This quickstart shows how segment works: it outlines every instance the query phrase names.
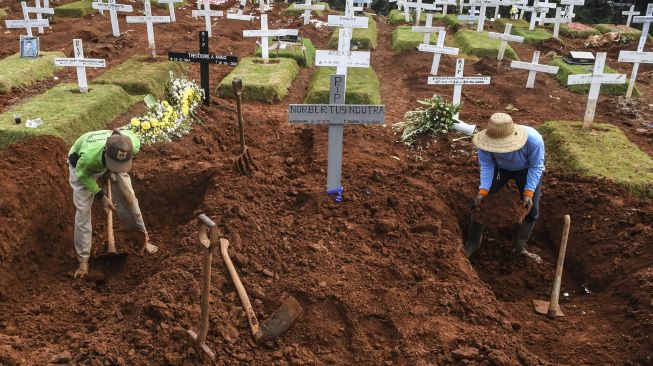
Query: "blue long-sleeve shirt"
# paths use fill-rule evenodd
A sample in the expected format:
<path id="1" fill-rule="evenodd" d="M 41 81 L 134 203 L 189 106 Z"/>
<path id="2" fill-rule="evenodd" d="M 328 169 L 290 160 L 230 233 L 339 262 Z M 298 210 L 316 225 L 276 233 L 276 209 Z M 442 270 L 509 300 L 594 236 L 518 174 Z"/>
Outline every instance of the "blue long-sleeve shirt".
<path id="1" fill-rule="evenodd" d="M 516 151 L 507 153 L 492 153 L 478 148 L 478 157 L 480 165 L 480 190 L 489 190 L 492 184 L 495 166 L 505 170 L 514 171 L 524 170 L 528 168 L 527 181 L 525 189 L 529 191 L 534 192 L 538 185 L 545 168 L 545 150 L 543 138 L 534 128 L 526 126 L 520 126 L 526 129 L 528 136 L 526 144 L 520 149 Z"/>

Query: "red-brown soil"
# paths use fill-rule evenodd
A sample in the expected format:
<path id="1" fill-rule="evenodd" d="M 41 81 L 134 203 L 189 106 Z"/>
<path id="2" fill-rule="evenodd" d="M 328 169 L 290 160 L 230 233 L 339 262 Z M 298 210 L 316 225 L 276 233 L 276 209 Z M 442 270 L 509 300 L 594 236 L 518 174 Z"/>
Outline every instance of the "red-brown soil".
<path id="1" fill-rule="evenodd" d="M 475 207 L 472 211 L 475 221 L 480 223 L 488 227 L 497 228 L 508 227 L 515 224 L 521 223 L 524 217 L 528 212 L 525 207 L 516 188 L 510 186 L 503 188 L 500 192 L 491 195 L 484 199 L 479 207 Z"/>
<path id="2" fill-rule="evenodd" d="M 161 247 L 160 253 L 142 258 L 132 246 L 122 246 L 132 253 L 121 268 L 100 282 L 74 280 L 67 274 L 76 267 L 72 241 L 72 206 L 65 162 L 66 146 L 55 138 L 37 138 L 0 150 L 0 364 L 43 365 L 54 362 L 89 365 L 190 365 L 201 364 L 185 336 L 185 329 L 198 330 L 201 252 L 195 219 L 200 212 L 211 216 L 231 243 L 231 254 L 261 320 L 272 313 L 287 295 L 297 297 L 306 314 L 282 338 L 260 347 L 254 343 L 243 310 L 219 255 L 214 255 L 208 343 L 222 365 L 583 365 L 647 365 L 652 363 L 653 293 L 653 205 L 651 200 L 634 197 L 607 181 L 565 174 L 549 167 L 545 174 L 540 218 L 529 246 L 545 260 L 541 266 L 511 254 L 509 229 L 489 229 L 481 249 L 468 261 L 460 250 L 470 215 L 469 205 L 477 190 L 478 168 L 472 142 L 445 136 L 425 150 L 411 150 L 398 143 L 390 127 L 346 127 L 344 166 L 345 202 L 337 204 L 324 195 L 327 133 L 324 127 L 292 127 L 287 124 L 286 104 L 302 102 L 313 70 L 303 69 L 283 103 L 272 105 L 244 102 L 248 144 L 261 170 L 249 178 L 237 175 L 232 165 L 239 148 L 234 102 L 213 98 L 214 105 L 199 112 L 205 126 L 197 125 L 191 134 L 180 141 L 143 148 L 131 175 L 153 242 Z M 488 60 L 466 65 L 466 73 L 492 73 L 492 86 L 464 87 L 462 119 L 483 126 L 488 116 L 510 103 L 520 110 L 512 115 L 519 122 L 535 126 L 550 119 L 581 119 L 586 97 L 569 92 L 548 76 L 539 75 L 533 92 L 521 89 L 527 75 L 514 70 L 498 69 Z M 390 51 L 391 27 L 379 19 L 379 47 L 372 55 L 391 123 L 435 92 L 450 95 L 450 87 L 425 86 L 430 56 L 413 51 L 399 54 Z M 83 37 L 88 56 L 107 56 L 110 67 L 145 48 L 145 30 L 132 25 L 121 50 L 112 47 L 108 21 L 95 14 L 82 19 L 60 19 L 41 41 L 43 49 L 71 51 L 71 38 Z M 567 316 L 553 321 L 533 312 L 532 299 L 548 300 L 564 213 L 572 216 L 563 287 L 562 306 Z M 155 27 L 160 54 L 169 48 L 194 50 L 201 20 L 191 20 L 188 7 L 178 12 L 179 24 Z M 241 31 L 258 25 L 219 19 L 211 49 L 244 56 L 253 53 L 255 40 L 243 40 Z M 647 153 L 653 152 L 651 140 L 636 131 L 651 114 L 637 119 L 614 112 L 615 97 L 602 98 L 596 117 L 621 127 Z M 48 80 L 32 90 L 18 90 L 1 99 L 3 109 L 54 84 Z M 640 99 L 644 105 L 653 93 L 649 66 L 642 65 L 638 84 L 645 96 Z M 19 31 L 0 34 L 0 57 L 15 52 Z M 330 32 L 302 26 L 302 30 L 320 47 L 324 47 Z M 104 242 L 104 216 L 98 211 L 94 217 L 96 245 Z M 212 66 L 212 86 L 230 71 L 225 67 Z M 442 58 L 441 75 L 453 74 L 453 59 Z M 143 109 L 139 105 L 111 125 L 118 126 Z M 529 59 L 534 47 L 517 45 L 521 59 Z M 282 16 L 272 14 L 271 29 L 289 23 Z M 617 49 L 609 49 L 611 64 L 624 72 L 628 67 L 615 63 Z M 60 81 L 74 80 L 74 71 L 59 72 Z M 16 18 L 18 6 L 9 2 L 10 18 Z M 191 74 L 198 79 L 198 66 L 192 65 Z M 541 48 L 559 49 L 558 43 Z"/>

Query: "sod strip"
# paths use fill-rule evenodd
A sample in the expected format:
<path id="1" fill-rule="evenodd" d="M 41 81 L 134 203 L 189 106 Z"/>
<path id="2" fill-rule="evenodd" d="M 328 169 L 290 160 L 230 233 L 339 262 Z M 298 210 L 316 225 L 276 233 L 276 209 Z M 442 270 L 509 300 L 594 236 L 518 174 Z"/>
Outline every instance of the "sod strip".
<path id="1" fill-rule="evenodd" d="M 448 14 L 442 18 L 445 24 L 449 27 L 457 27 L 461 25 L 461 21 L 458 20 L 457 15 L 453 14 Z"/>
<path id="2" fill-rule="evenodd" d="M 516 28 L 511 31 L 511 34 L 524 37 L 524 42 L 530 44 L 538 44 L 552 39 L 552 33 L 545 29 L 536 29 L 531 31 L 526 28 Z"/>
<path id="3" fill-rule="evenodd" d="M 571 85 L 567 85 L 568 76 L 574 74 L 591 74 L 593 70 L 593 65 L 570 65 L 560 58 L 555 58 L 549 62 L 549 65 L 558 66 L 559 70 L 555 77 L 558 82 L 572 91 L 578 93 L 589 93 L 590 84 Z M 602 84 L 600 90 L 600 95 L 625 95 L 627 89 L 628 79 L 625 84 Z M 614 70 L 606 65 L 604 69 L 604 73 L 618 73 Z M 633 91 L 633 96 L 639 96 L 640 92 L 636 85 Z"/>
<path id="4" fill-rule="evenodd" d="M 602 33 L 594 28 L 584 24 L 580 23 L 573 22 L 566 24 L 560 24 L 559 32 L 561 35 L 573 38 L 586 38 L 593 35 L 599 35 Z M 548 27 L 551 29 L 553 28 L 553 24 Z"/>
<path id="5" fill-rule="evenodd" d="M 286 58 L 271 59 L 268 64 L 263 63 L 263 59 L 251 57 L 242 58 L 238 65 L 230 74 L 226 76 L 218 86 L 216 92 L 221 97 L 234 97 L 232 86 L 233 77 L 239 76 L 242 80 L 243 86 L 243 99 L 258 101 L 269 103 L 281 101 L 286 95 L 294 79 L 299 73 L 299 67 L 294 59 Z"/>
<path id="6" fill-rule="evenodd" d="M 529 22 L 526 21 L 522 19 L 515 19 L 501 18 L 497 18 L 492 24 L 494 28 L 501 32 L 504 32 L 506 24 L 510 23 L 511 25 L 512 23 L 512 29 L 521 28 L 529 29 Z"/>
<path id="7" fill-rule="evenodd" d="M 172 72 L 177 75 L 185 74 L 187 70 L 187 65 L 182 62 L 172 62 L 168 61 L 158 62 L 151 62 L 146 55 L 136 55 L 116 67 L 109 70 L 92 82 L 92 84 L 112 84 L 120 86 L 132 95 L 140 95 L 151 94 L 159 99 L 164 96 L 164 88 L 169 78 L 169 73 Z"/>
<path id="8" fill-rule="evenodd" d="M 296 3 L 293 2 L 289 7 L 284 10 L 284 14 L 285 13 L 290 16 L 297 16 L 302 15 L 304 14 L 304 10 L 294 8 Z M 325 7 L 325 11 L 329 11 L 330 7 L 328 3 L 324 2 L 321 2 L 317 3 L 312 3 L 312 5 L 324 5 Z M 312 15 L 313 13 L 319 17 L 323 16 L 324 11 L 312 11 Z M 303 5 L 303 2 L 299 4 Z"/>
<path id="9" fill-rule="evenodd" d="M 70 144 L 80 135 L 86 132 L 103 128 L 114 119 L 129 109 L 138 99 L 130 96 L 121 87 L 114 85 L 92 85 L 88 93 L 80 93 L 77 84 L 60 84 L 55 87 L 20 104 L 0 115 L 0 149 L 12 143 L 38 135 L 51 135 L 60 137 Z M 25 124 L 26 120 L 40 118 L 43 124 L 35 128 L 27 128 Z M 16 125 L 14 116 L 19 114 L 23 122 Z"/>
<path id="10" fill-rule="evenodd" d="M 501 41 L 497 39 L 489 38 L 487 32 L 478 32 L 471 30 L 460 30 L 454 34 L 454 39 L 464 53 L 471 56 L 484 57 L 491 57 L 496 58 L 498 55 L 498 51 Z M 508 44 L 506 47 L 504 57 L 516 60 L 520 60 L 512 47 Z"/>
<path id="11" fill-rule="evenodd" d="M 46 78 L 52 77 L 59 68 L 54 66 L 53 59 L 61 57 L 62 58 L 66 57 L 61 51 L 54 52 L 40 52 L 39 58 L 20 58 L 19 54 L 12 55 L 4 59 L 0 60 L 0 94 L 8 93 L 13 88 L 17 88 L 26 87 Z"/>
<path id="12" fill-rule="evenodd" d="M 349 68 L 347 74 L 346 93 L 345 100 L 346 104 L 381 104 L 380 88 L 378 77 L 372 68 Z M 337 68 L 333 67 L 320 67 L 313 76 L 309 85 L 307 94 L 304 100 L 304 104 L 329 104 L 329 99 L 330 75 L 335 74 Z"/>
<path id="13" fill-rule="evenodd" d="M 609 179 L 626 188 L 635 195 L 653 197 L 653 160 L 636 146 L 615 126 L 608 124 L 593 124 L 590 131 L 582 130 L 582 122 L 550 121 L 537 128 L 544 137 L 548 159 L 557 167 L 565 171 L 578 173 L 589 176 Z"/>
<path id="14" fill-rule="evenodd" d="M 388 23 L 395 25 L 396 24 L 403 24 L 407 23 L 405 20 L 405 16 L 403 11 L 400 11 L 396 9 L 392 9 L 387 16 Z M 426 20 L 426 12 L 422 12 L 420 16 L 420 24 L 423 24 Z M 410 20 L 409 23 L 415 22 L 415 12 L 411 11 L 409 16 Z M 442 13 L 435 13 L 433 17 L 434 20 L 439 20 L 443 18 Z"/>
<path id="15" fill-rule="evenodd" d="M 0 18 L 6 17 L 7 15 L 6 11 L 4 9 L 0 8 Z"/>
<path id="16" fill-rule="evenodd" d="M 424 39 L 424 33 L 412 32 L 412 26 L 399 26 L 392 32 L 392 50 L 397 51 L 401 51 L 413 49 L 417 48 L 419 44 L 423 43 Z M 430 37 L 430 44 L 434 44 L 437 42 L 438 34 L 433 32 Z"/>
<path id="17" fill-rule="evenodd" d="M 304 49 L 298 45 L 294 45 L 286 44 L 284 49 L 280 49 L 277 56 L 277 50 L 270 50 L 269 55 L 270 58 L 282 57 L 283 58 L 290 58 L 295 60 L 300 67 L 309 67 L 314 66 L 316 49 L 311 40 L 306 38 L 302 40 Z M 262 56 L 262 51 L 261 47 L 258 47 L 255 54 L 257 58 Z"/>
<path id="18" fill-rule="evenodd" d="M 640 38 L 641 34 L 641 31 L 637 29 L 625 25 L 605 24 L 597 24 L 593 27 L 602 33 L 614 32 L 623 34 L 624 35 L 636 39 Z"/>
<path id="19" fill-rule="evenodd" d="M 377 46 L 378 29 L 373 17 L 368 14 L 365 15 L 369 18 L 368 28 L 354 28 L 352 33 L 353 33 L 351 44 L 351 50 L 374 50 Z M 332 34 L 328 44 L 328 48 L 336 49 L 338 46 L 339 32 L 339 28 L 336 28 Z"/>
<path id="20" fill-rule="evenodd" d="M 88 14 L 95 12 L 95 11 L 92 7 L 92 0 L 82 0 L 80 1 L 74 2 L 59 6 L 54 9 L 55 13 L 55 16 L 64 17 L 83 17 Z"/>
<path id="21" fill-rule="evenodd" d="M 151 5 L 163 9 L 168 9 L 170 4 L 166 3 L 160 3 L 159 4 L 157 0 L 151 0 Z M 187 5 L 187 1 L 183 1 L 179 2 L 174 2 L 173 4 L 175 9 Z M 148 1 L 150 0 L 140 0 L 141 3 L 145 3 L 143 2 Z"/>

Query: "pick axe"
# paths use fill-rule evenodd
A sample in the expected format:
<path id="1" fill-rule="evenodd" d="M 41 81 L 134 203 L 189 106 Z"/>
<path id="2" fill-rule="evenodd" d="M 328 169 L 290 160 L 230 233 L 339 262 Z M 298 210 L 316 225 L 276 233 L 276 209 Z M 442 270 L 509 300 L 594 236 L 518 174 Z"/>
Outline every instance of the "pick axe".
<path id="1" fill-rule="evenodd" d="M 560 308 L 559 303 L 559 297 L 563 267 L 566 250 L 568 236 L 570 228 L 570 215 L 564 215 L 564 225 L 563 230 L 557 263 L 553 287 L 550 298 L 550 301 L 537 300 L 533 300 L 534 308 L 537 313 L 544 314 L 553 319 L 564 316 L 564 314 Z"/>
<path id="2" fill-rule="evenodd" d="M 220 242 L 221 253 L 236 289 L 248 319 L 252 333 L 255 339 L 256 343 L 260 344 L 276 338 L 289 329 L 296 320 L 302 315 L 303 311 L 301 306 L 293 296 L 287 298 L 282 304 L 269 318 L 264 320 L 261 325 L 258 321 L 247 294 L 228 254 L 229 241 L 221 237 Z"/>
<path id="3" fill-rule="evenodd" d="M 242 81 L 239 77 L 235 77 L 232 82 L 232 88 L 236 97 L 240 139 L 241 147 L 241 154 L 236 158 L 235 163 L 237 170 L 243 175 L 249 175 L 253 171 L 257 171 L 259 170 L 257 166 L 254 162 L 245 143 L 244 124 L 242 110 L 242 92 L 243 88 Z"/>

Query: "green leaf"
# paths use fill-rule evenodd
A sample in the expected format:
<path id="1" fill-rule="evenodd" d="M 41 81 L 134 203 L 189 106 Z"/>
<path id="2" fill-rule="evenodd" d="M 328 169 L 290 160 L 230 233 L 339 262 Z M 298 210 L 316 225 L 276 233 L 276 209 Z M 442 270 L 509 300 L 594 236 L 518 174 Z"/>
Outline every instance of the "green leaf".
<path id="1" fill-rule="evenodd" d="M 145 96 L 144 101 L 148 109 L 153 108 L 157 103 L 156 99 L 155 98 L 152 94 L 149 94 Z"/>

